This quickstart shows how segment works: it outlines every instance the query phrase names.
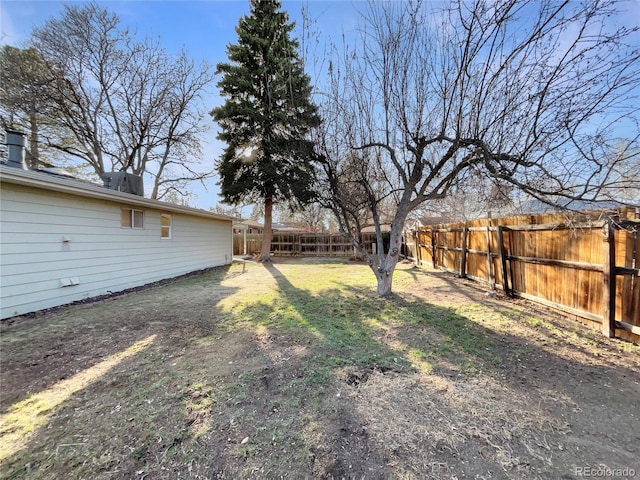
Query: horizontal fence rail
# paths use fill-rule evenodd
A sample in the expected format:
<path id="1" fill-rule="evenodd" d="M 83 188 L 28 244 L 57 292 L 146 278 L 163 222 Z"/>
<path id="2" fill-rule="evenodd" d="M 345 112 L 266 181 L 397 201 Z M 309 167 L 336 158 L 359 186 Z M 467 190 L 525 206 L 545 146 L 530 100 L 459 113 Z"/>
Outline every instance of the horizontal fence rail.
<path id="1" fill-rule="evenodd" d="M 638 236 L 639 221 L 633 209 L 622 209 L 612 216 L 599 212 L 583 212 L 567 221 L 566 214 L 531 215 L 422 227 L 414 235 L 415 258 L 418 264 L 425 264 L 488 284 L 492 288 L 501 289 L 508 295 L 529 299 L 579 317 L 584 322 L 602 330 L 605 335 L 621 337 L 636 343 L 640 342 L 640 248 Z"/>

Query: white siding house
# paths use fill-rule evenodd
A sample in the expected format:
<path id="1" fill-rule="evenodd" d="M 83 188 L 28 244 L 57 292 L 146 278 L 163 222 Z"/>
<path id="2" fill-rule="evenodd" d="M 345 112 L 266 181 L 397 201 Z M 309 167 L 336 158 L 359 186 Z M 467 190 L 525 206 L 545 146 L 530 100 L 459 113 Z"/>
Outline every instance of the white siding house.
<path id="1" fill-rule="evenodd" d="M 174 205 L 108 189 L 97 185 L 35 171 L 22 170 L 0 165 L 0 318 L 6 318 L 130 288 L 206 268 L 228 264 L 232 261 L 232 217 L 196 209 Z"/>

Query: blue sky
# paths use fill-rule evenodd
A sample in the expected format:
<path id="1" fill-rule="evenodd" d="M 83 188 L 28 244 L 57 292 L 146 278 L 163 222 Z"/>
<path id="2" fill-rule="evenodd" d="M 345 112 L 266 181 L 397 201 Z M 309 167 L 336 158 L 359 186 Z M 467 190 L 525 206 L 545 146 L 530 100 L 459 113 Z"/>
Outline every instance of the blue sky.
<path id="1" fill-rule="evenodd" d="M 206 60 L 213 65 L 227 60 L 225 49 L 228 44 L 236 42 L 237 37 L 234 30 L 239 18 L 249 12 L 249 1 L 210 0 L 192 1 L 128 1 L 100 1 L 99 3 L 118 15 L 122 23 L 142 36 L 149 35 L 160 38 L 161 45 L 171 52 L 179 52 L 183 47 L 193 60 Z M 46 0 L 42 1 L 27 1 L 1 0 L 0 5 L 0 24 L 2 33 L 0 43 L 21 46 L 27 41 L 33 28 L 40 26 L 49 18 L 59 18 L 64 10 L 64 3 L 83 3 Z M 317 26 L 324 35 L 338 35 L 344 30 L 353 30 L 356 22 L 356 3 L 336 1 L 285 1 L 282 8 L 289 12 L 291 20 L 296 21 L 299 28 L 302 24 L 301 11 L 303 6 L 309 10 L 312 18 L 317 19 Z M 195 182 L 191 185 L 195 196 L 192 201 L 192 206 L 205 209 L 220 202 L 215 177 L 205 182 L 206 188 Z M 223 145 L 216 140 L 215 125 L 212 120 L 212 128 L 203 147 L 204 155 L 202 160 L 210 167 L 222 151 Z M 216 88 L 212 85 L 212 94 L 207 100 L 207 108 L 212 109 L 222 102 L 215 92 Z"/>
<path id="2" fill-rule="evenodd" d="M 171 0 L 159 1 L 144 0 L 132 1 L 118 0 L 98 2 L 120 17 L 122 24 L 142 35 L 158 36 L 163 47 L 172 52 L 177 52 L 184 48 L 193 60 L 206 60 L 213 65 L 227 60 L 225 49 L 229 43 L 235 43 L 237 39 L 234 29 L 240 17 L 249 12 L 249 0 L 212 0 L 190 1 Z M 283 0 L 283 7 L 298 26 L 302 26 L 301 9 L 306 8 L 310 13 L 310 17 L 316 21 L 314 28 L 322 34 L 323 40 L 331 38 L 337 41 L 343 32 L 348 36 L 356 30 L 359 16 L 357 11 L 367 7 L 363 1 Z M 61 16 L 65 3 L 75 3 L 53 0 L 30 1 L 0 0 L 0 25 L 1 29 L 0 44 L 22 46 L 29 36 L 33 28 L 42 25 L 47 19 Z M 191 202 L 192 206 L 205 209 L 220 202 L 216 177 L 205 182 L 206 188 L 195 182 L 191 185 L 194 196 Z M 211 129 L 203 146 L 204 154 L 202 160 L 210 169 L 224 147 L 216 138 L 216 125 L 211 120 Z M 631 0 L 623 5 L 625 24 L 640 24 L 640 0 Z M 207 110 L 211 109 L 223 103 L 216 93 L 216 86 L 212 85 L 211 94 L 207 99 Z M 434 1 L 430 4 L 435 7 L 443 3 Z M 635 35 L 634 39 L 640 43 L 639 35 Z"/>

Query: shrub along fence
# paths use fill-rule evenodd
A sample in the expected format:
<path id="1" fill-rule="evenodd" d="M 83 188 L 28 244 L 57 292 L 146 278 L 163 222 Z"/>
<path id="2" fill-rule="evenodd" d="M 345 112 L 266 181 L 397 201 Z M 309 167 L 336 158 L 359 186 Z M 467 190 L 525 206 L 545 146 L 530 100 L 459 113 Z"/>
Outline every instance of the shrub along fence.
<path id="1" fill-rule="evenodd" d="M 612 212 L 585 212 L 573 215 L 560 214 L 527 215 L 495 219 L 489 219 L 420 228 L 406 247 L 409 256 L 414 258 L 418 264 L 427 264 L 501 289 L 508 295 L 529 299 L 563 311 L 596 328 L 601 328 L 605 336 L 617 336 L 640 344 L 640 240 L 638 236 L 639 220 L 635 210 L 630 208 Z"/>

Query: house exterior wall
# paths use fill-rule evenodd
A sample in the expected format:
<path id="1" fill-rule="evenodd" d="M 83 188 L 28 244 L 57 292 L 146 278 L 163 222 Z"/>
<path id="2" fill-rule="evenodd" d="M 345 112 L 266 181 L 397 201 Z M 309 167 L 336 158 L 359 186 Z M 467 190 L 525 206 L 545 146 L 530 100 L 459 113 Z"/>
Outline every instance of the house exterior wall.
<path id="1" fill-rule="evenodd" d="M 0 192 L 0 318 L 6 318 L 134 287 L 197 270 L 232 263 L 231 220 L 212 218 L 164 209 L 162 203 L 147 201 L 149 206 L 126 202 L 126 196 L 118 192 L 114 201 L 8 183 L 3 183 Z M 142 229 L 121 227 L 121 211 L 124 207 L 144 211 L 144 225 Z M 171 213 L 171 238 L 161 238 L 160 213 Z"/>

